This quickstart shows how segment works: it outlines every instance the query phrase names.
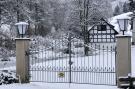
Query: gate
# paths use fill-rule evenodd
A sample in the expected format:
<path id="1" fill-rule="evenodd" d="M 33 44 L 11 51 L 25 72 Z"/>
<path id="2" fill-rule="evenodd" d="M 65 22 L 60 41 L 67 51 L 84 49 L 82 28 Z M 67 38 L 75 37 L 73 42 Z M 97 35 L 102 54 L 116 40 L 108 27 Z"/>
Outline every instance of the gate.
<path id="1" fill-rule="evenodd" d="M 30 73 L 30 81 L 33 82 L 39 82 L 58 83 L 71 83 L 90 84 L 95 84 L 112 85 L 116 85 L 116 81 L 115 62 L 115 53 L 116 55 L 115 43 L 89 43 L 86 45 L 81 37 L 73 36 L 61 35 L 63 36 L 55 37 L 44 37 L 46 38 L 39 37 L 34 40 L 31 41 L 30 54 L 30 65 L 29 69 Z M 87 45 L 88 51 L 88 56 L 87 54 L 86 56 L 84 52 Z"/>

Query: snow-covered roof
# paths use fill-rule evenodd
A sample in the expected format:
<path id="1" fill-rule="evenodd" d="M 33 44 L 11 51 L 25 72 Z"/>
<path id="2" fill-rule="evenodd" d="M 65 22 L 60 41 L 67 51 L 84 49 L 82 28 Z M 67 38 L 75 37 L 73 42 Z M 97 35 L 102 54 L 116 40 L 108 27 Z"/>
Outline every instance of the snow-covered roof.
<path id="1" fill-rule="evenodd" d="M 118 19 L 131 19 L 132 12 L 126 12 L 128 13 L 121 14 L 113 17 L 109 19 L 111 25 L 112 24 L 113 25 L 115 30 L 118 32 L 120 32 L 119 26 L 117 20 Z M 128 28 L 127 34 L 128 34 L 132 35 L 131 31 L 130 33 L 131 25 L 129 25 Z M 126 34 L 126 33 L 125 32 L 125 34 Z"/>
<path id="2" fill-rule="evenodd" d="M 108 23 L 108 21 L 105 20 L 104 18 L 102 18 L 100 19 L 100 22 L 102 22 L 102 23 L 97 23 L 97 24 L 95 24 L 88 27 L 89 32 L 91 29 L 94 28 L 95 26 L 102 25 L 102 24 L 105 24 L 108 25 L 111 28 L 111 30 L 114 30 L 115 34 L 118 34 L 118 32 L 114 29 L 114 26 L 112 24 Z M 103 23 L 104 22 L 104 23 Z"/>

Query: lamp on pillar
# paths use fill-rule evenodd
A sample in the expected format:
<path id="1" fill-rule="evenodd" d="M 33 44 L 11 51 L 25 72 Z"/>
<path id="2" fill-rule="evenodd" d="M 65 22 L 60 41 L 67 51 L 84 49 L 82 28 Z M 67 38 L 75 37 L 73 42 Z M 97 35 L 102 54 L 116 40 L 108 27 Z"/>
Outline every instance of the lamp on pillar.
<path id="1" fill-rule="evenodd" d="M 15 24 L 17 26 L 18 34 L 19 34 L 21 38 L 17 38 L 15 39 L 16 41 L 16 75 L 20 77 L 20 82 L 23 83 L 28 83 L 29 81 L 29 55 L 26 55 L 29 51 L 28 52 L 29 48 L 29 44 L 30 38 L 23 38 L 25 34 L 27 29 L 28 23 L 24 22 L 19 22 Z"/>
<path id="2" fill-rule="evenodd" d="M 28 24 L 29 23 L 23 22 L 19 22 L 15 24 L 17 27 L 19 35 L 21 35 L 22 39 L 24 37 Z"/>
<path id="3" fill-rule="evenodd" d="M 120 32 L 121 30 L 124 36 L 124 32 L 128 30 L 129 23 L 129 19 L 117 19 L 118 24 L 120 29 Z"/>

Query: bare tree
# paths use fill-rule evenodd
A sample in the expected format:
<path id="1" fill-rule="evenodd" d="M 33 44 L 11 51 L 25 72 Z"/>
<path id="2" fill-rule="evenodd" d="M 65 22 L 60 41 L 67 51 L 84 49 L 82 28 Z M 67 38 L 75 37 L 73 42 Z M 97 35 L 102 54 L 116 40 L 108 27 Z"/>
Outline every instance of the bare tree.
<path id="1" fill-rule="evenodd" d="M 85 55 L 88 55 L 89 47 L 88 48 L 89 40 L 88 27 L 91 26 L 96 23 L 102 18 L 107 18 L 112 16 L 112 11 L 111 13 L 112 9 L 111 6 L 108 0 L 72 0 L 68 1 L 70 2 L 69 6 L 70 11 L 67 12 L 70 13 L 69 16 L 66 16 L 70 18 L 69 19 L 67 23 L 68 24 L 70 24 L 67 26 L 71 27 L 72 24 L 72 28 L 74 25 L 74 29 L 76 28 L 81 33 L 83 33 L 79 35 L 82 36 L 84 41 L 84 51 Z"/>

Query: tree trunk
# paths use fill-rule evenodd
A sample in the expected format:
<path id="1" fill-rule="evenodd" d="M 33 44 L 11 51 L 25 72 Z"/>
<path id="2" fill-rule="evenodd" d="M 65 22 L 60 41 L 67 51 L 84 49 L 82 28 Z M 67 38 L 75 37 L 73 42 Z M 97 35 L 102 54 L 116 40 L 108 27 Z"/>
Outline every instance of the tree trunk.
<path id="1" fill-rule="evenodd" d="M 84 42 L 84 52 L 85 56 L 88 56 L 89 54 L 89 40 L 88 37 L 89 39 L 88 28 L 88 21 L 87 23 L 88 18 L 89 6 L 88 8 L 89 2 L 89 0 L 84 0 L 83 5 L 83 28 L 82 32 L 83 30 Z"/>

